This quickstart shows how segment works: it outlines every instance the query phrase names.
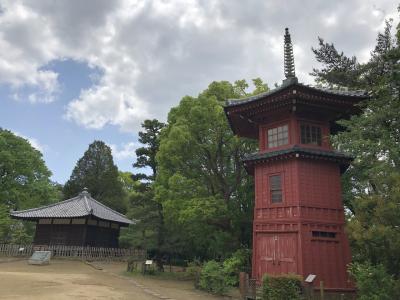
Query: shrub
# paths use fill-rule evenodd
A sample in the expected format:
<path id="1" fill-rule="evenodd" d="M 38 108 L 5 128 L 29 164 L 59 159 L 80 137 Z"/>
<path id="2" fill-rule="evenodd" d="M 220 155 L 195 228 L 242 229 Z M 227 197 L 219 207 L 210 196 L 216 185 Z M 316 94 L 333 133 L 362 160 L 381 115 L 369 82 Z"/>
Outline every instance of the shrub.
<path id="1" fill-rule="evenodd" d="M 213 260 L 212 260 L 205 263 L 200 273 L 199 284 L 199 288 L 211 293 L 218 294 L 223 294 L 228 291 L 228 286 L 225 278 L 225 274 L 223 268 L 221 264 Z"/>
<path id="2" fill-rule="evenodd" d="M 250 267 L 250 263 L 251 251 L 248 249 L 241 249 L 233 253 L 231 257 L 227 259 L 223 262 L 223 268 L 226 279 L 227 284 L 231 286 L 238 286 L 239 282 L 239 272 L 248 271 Z"/>
<path id="3" fill-rule="evenodd" d="M 198 280 L 201 270 L 201 266 L 199 262 L 198 261 L 194 261 L 192 262 L 188 262 L 187 265 L 184 276 L 185 279 L 191 279 Z"/>
<path id="4" fill-rule="evenodd" d="M 390 274 L 388 274 L 383 265 L 378 265 L 374 266 L 369 263 L 354 263 L 350 265 L 349 270 L 350 274 L 354 277 L 358 291 L 357 293 L 360 300 L 383 300 L 400 299 L 400 282 L 395 280 Z"/>
<path id="5" fill-rule="evenodd" d="M 263 279 L 262 294 L 262 300 L 285 300 L 289 299 L 293 300 L 302 299 L 302 284 L 302 278 L 297 275 L 288 274 L 288 275 L 275 276 L 271 276 L 265 275 Z"/>

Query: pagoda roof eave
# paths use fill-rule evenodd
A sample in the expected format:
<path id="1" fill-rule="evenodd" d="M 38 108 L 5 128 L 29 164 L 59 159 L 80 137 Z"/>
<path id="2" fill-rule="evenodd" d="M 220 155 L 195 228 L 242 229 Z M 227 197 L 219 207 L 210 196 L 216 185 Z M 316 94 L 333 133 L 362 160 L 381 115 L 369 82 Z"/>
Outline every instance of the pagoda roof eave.
<path id="1" fill-rule="evenodd" d="M 295 146 L 275 151 L 260 153 L 255 153 L 247 155 L 242 161 L 246 170 L 250 174 L 254 174 L 254 166 L 258 164 L 272 161 L 284 159 L 292 157 L 295 158 L 302 158 L 315 159 L 326 160 L 334 162 L 339 163 L 341 168 L 341 174 L 345 171 L 350 164 L 350 163 L 354 158 L 349 154 L 337 151 L 303 147 L 296 145 Z"/>
<path id="2" fill-rule="evenodd" d="M 360 100 L 368 98 L 368 93 L 363 90 L 335 90 L 326 88 L 316 87 L 296 82 L 298 81 L 294 81 L 289 84 L 284 84 L 272 90 L 249 97 L 240 99 L 228 99 L 225 104 L 225 108 L 227 109 L 244 105 L 255 102 L 262 99 L 266 98 L 275 94 L 291 87 L 298 87 L 303 88 L 312 92 L 316 92 L 325 94 L 333 96 L 340 96 L 348 98 L 358 99 Z"/>
<path id="3" fill-rule="evenodd" d="M 356 104 L 369 97 L 365 91 L 348 91 L 334 90 L 312 87 L 299 83 L 296 80 L 286 81 L 286 82 L 279 87 L 273 90 L 243 99 L 232 99 L 227 101 L 224 107 L 225 114 L 234 133 L 243 137 L 254 138 L 258 138 L 258 125 L 263 122 L 263 119 L 276 113 L 290 112 L 294 112 L 298 113 L 310 111 L 323 113 L 328 121 L 334 121 L 344 118 L 352 114 L 358 113 L 361 109 Z"/>

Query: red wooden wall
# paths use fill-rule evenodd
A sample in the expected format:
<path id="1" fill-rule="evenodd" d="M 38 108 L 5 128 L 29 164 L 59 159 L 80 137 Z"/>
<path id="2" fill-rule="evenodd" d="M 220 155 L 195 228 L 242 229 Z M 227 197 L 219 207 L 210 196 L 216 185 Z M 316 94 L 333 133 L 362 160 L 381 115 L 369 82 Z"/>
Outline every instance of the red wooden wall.
<path id="1" fill-rule="evenodd" d="M 353 288 L 346 271 L 346 266 L 350 261 L 350 254 L 349 245 L 344 230 L 344 213 L 341 195 L 340 172 L 339 164 L 331 161 L 293 157 L 286 159 L 262 163 L 255 166 L 255 202 L 253 238 L 253 277 L 260 281 L 265 273 L 273 275 L 288 273 L 301 274 L 304 278 L 311 274 L 317 275 L 314 285 L 319 285 L 320 280 L 324 281 L 324 287 L 341 290 Z M 283 120 L 274 121 L 260 127 L 260 152 L 274 151 L 300 144 L 299 130 L 300 126 L 306 120 L 292 116 L 281 116 Z M 281 124 L 289 124 L 289 144 L 273 149 L 266 149 L 266 130 Z M 279 203 L 271 203 L 269 192 L 269 176 L 281 173 L 282 181 L 283 202 Z M 331 149 L 328 137 L 329 131 L 329 125 L 322 121 L 314 121 L 322 127 L 323 141 L 321 146 L 307 145 L 307 147 L 315 147 L 327 150 Z"/>

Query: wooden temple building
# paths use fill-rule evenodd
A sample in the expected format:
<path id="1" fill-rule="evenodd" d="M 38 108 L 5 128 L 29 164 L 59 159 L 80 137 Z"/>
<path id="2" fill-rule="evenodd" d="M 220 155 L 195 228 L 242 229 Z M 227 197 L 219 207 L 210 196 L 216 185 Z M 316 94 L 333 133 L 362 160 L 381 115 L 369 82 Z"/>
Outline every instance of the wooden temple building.
<path id="1" fill-rule="evenodd" d="M 293 273 L 301 275 L 304 279 L 311 274 L 316 275 L 313 285 L 318 287 L 321 280 L 329 291 L 352 291 L 353 286 L 348 277 L 347 266 L 351 259 L 349 243 L 344 230 L 345 220 L 341 186 L 341 175 L 349 165 L 352 159 L 349 155 L 333 150 L 329 139 L 330 135 L 341 129 L 335 122 L 358 112 L 357 103 L 368 97 L 364 91 L 332 90 L 313 87 L 299 83 L 295 75 L 293 50 L 290 36 L 286 28 L 284 40 L 285 79 L 279 88 L 245 99 L 234 99 L 227 102 L 225 112 L 233 132 L 239 136 L 259 140 L 259 152 L 248 155 L 244 160 L 245 169 L 255 178 L 255 202 L 253 226 L 253 242 L 252 277 L 260 281 L 264 274 L 275 275 Z"/>
<path id="2" fill-rule="evenodd" d="M 33 243 L 36 245 L 54 245 L 83 246 L 102 247 L 117 248 L 120 228 L 134 223 L 124 216 L 92 198 L 88 191 L 85 189 L 78 196 L 64 201 L 41 207 L 18 211 L 12 211 L 10 214 L 12 218 L 36 222 L 36 230 Z"/>

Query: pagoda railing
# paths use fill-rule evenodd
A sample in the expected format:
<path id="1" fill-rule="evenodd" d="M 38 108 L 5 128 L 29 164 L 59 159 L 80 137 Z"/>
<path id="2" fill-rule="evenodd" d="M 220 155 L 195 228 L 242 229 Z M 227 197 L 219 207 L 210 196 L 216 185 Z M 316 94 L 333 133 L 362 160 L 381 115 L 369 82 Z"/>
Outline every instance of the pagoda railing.
<path id="1" fill-rule="evenodd" d="M 35 250 L 47 250 L 52 252 L 52 258 L 63 258 L 78 259 L 92 261 L 114 260 L 119 261 L 126 261 L 129 259 L 142 260 L 146 260 L 146 250 L 136 249 L 94 247 L 73 246 L 57 245 L 34 245 L 30 244 L 26 245 L 6 244 L 0 244 L 0 256 L 15 257 L 28 257 L 32 255 Z"/>

